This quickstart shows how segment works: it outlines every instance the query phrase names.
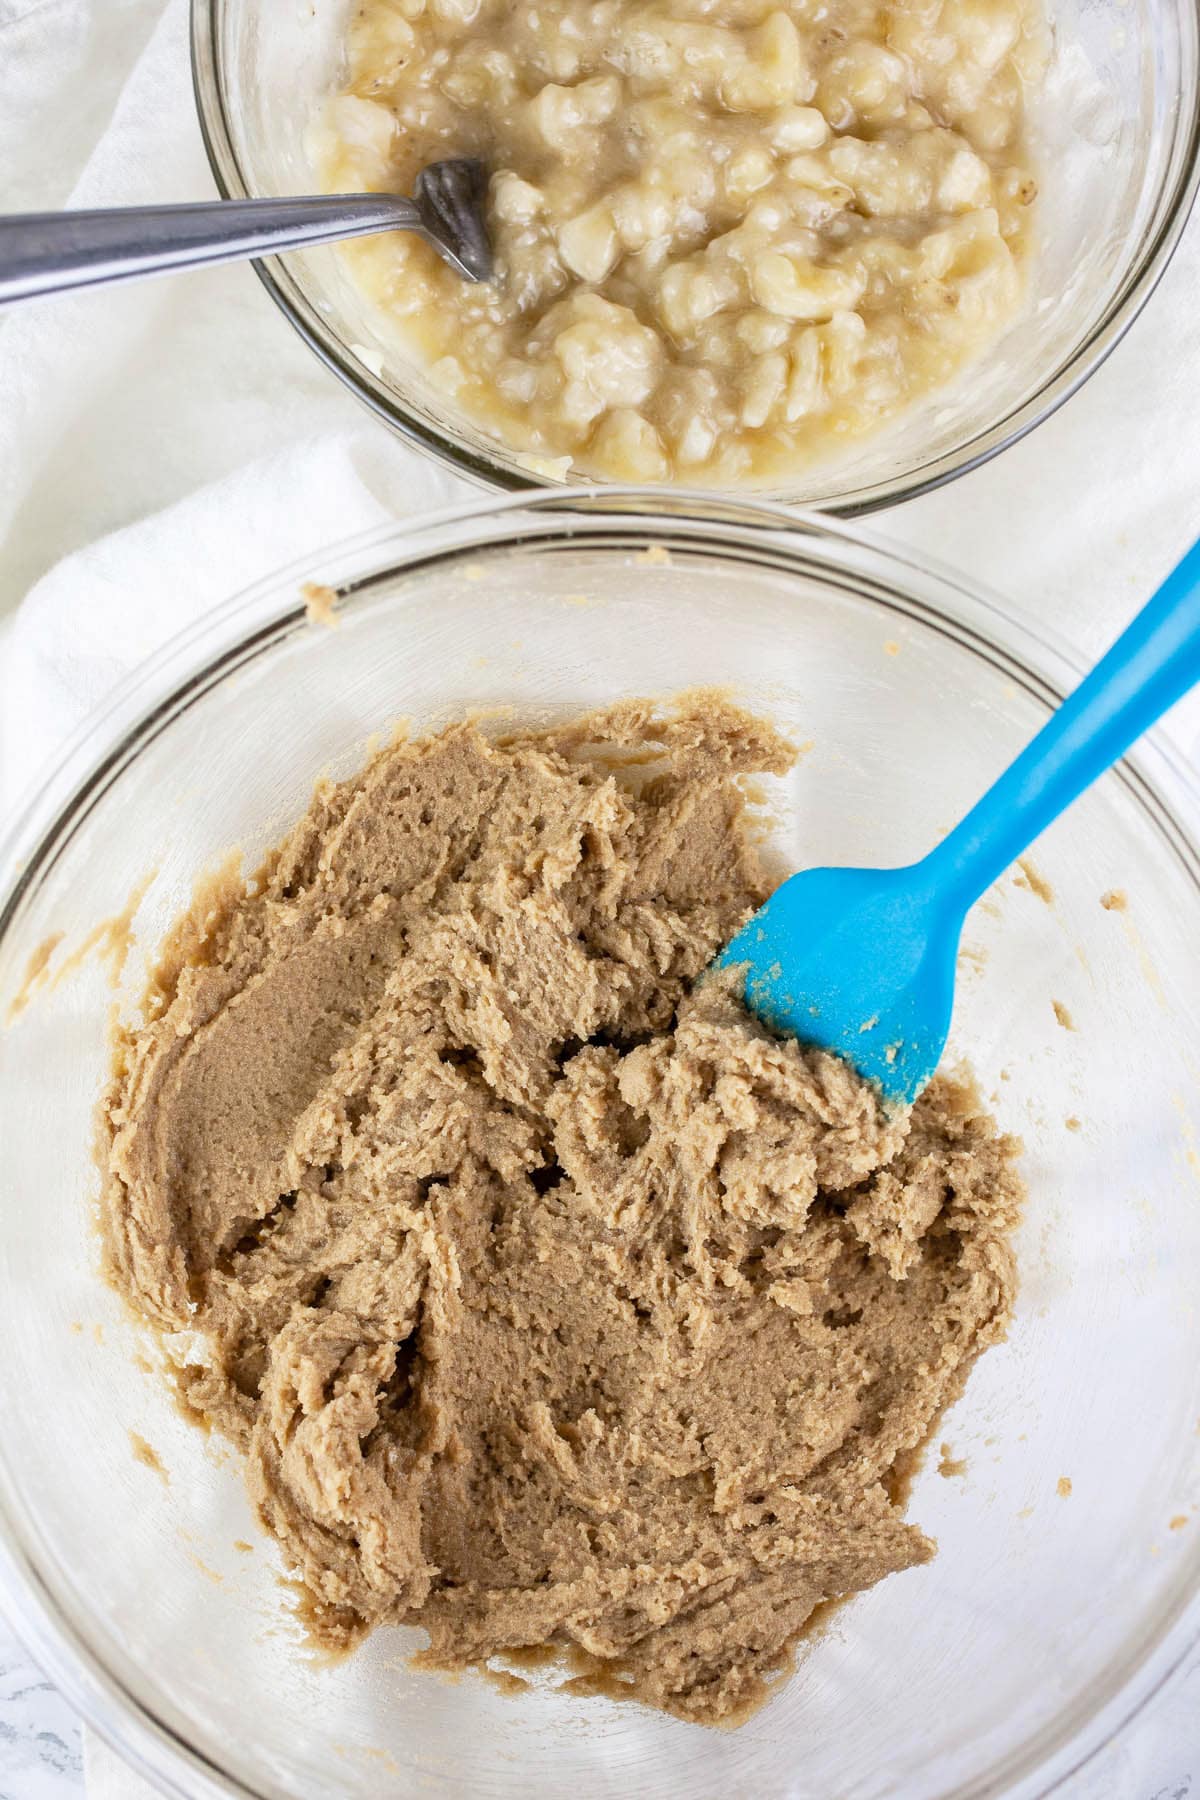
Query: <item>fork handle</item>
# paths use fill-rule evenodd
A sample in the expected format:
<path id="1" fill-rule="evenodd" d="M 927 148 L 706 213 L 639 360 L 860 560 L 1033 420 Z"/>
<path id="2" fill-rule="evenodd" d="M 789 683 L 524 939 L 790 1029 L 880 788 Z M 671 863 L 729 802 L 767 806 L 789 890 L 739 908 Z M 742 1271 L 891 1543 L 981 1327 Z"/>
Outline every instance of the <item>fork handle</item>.
<path id="1" fill-rule="evenodd" d="M 144 207 L 22 214 L 0 217 L 0 304 L 184 269 L 273 254 L 388 229 L 425 229 L 416 203 L 394 195 L 364 194 L 222 201 Z"/>

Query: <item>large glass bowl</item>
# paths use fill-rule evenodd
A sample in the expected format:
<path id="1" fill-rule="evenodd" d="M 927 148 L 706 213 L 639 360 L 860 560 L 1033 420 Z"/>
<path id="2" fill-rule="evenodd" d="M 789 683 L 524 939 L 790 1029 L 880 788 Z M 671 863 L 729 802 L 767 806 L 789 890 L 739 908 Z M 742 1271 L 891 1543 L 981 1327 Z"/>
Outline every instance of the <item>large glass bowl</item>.
<path id="1" fill-rule="evenodd" d="M 387 1795 L 860 1800 L 1041 1795 L 1135 1711 L 1200 1635 L 1200 1097 L 1200 793 L 1162 743 L 1146 742 L 1038 844 L 1034 879 L 1005 877 L 968 924 L 955 1033 L 1005 1126 L 1024 1135 L 1030 1200 L 1019 1236 L 1020 1300 L 1009 1342 L 985 1356 L 939 1433 L 966 1474 L 943 1479 L 936 1445 L 912 1493 L 911 1513 L 941 1544 L 935 1562 L 895 1577 L 837 1611 L 781 1694 L 739 1732 L 704 1731 L 631 1706 L 537 1690 L 514 1700 L 474 1676 L 453 1683 L 406 1666 L 419 1632 L 382 1630 L 350 1661 L 324 1667 L 307 1656 L 232 1455 L 178 1416 L 145 1355 L 147 1339 L 97 1277 L 91 1111 L 106 1070 L 110 975 L 95 959 L 34 999 L 0 1041 L 0 1603 L 84 1715 L 173 1794 L 352 1800 Z M 511 500 L 342 543 L 220 608 L 132 678 L 80 735 L 2 849 L 0 1012 L 53 933 L 52 970 L 155 869 L 134 918 L 135 944 L 118 998 L 136 995 L 144 959 L 205 869 L 238 845 L 251 865 L 305 805 L 316 777 L 353 771 L 373 734 L 503 705 L 534 721 L 631 694 L 726 683 L 813 746 L 771 795 L 787 861 L 902 861 L 925 850 L 1045 718 L 1077 673 L 1066 653 L 954 576 L 838 524 L 745 504 L 617 492 Z M 336 631 L 306 619 L 301 580 L 329 582 L 343 595 Z"/>
<path id="2" fill-rule="evenodd" d="M 990 353 L 954 384 L 846 453 L 807 471 L 771 497 L 851 514 L 915 496 L 986 460 L 1048 416 L 1098 365 L 1131 323 L 1164 269 L 1188 217 L 1196 183 L 1200 117 L 1196 0 L 1045 0 L 1057 40 L 1050 78 L 1033 106 L 1033 123 L 1041 178 L 1040 239 L 1026 312 Z M 201 124 L 218 187 L 230 197 L 310 192 L 317 181 L 304 141 L 319 101 L 336 85 L 344 24 L 353 0 L 294 5 L 262 0 L 191 0 L 193 68 Z M 478 429 L 406 359 L 353 286 L 336 247 L 261 262 L 265 285 L 309 346 L 385 421 L 446 464 L 489 487 L 528 488 L 548 479 Z"/>

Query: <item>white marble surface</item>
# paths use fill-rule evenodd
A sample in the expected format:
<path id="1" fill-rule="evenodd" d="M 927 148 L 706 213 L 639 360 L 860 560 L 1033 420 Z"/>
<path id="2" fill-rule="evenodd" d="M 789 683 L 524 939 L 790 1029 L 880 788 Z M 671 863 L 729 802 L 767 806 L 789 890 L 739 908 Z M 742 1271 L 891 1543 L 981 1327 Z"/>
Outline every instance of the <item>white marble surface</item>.
<path id="1" fill-rule="evenodd" d="M 80 1723 L 68 1704 L 31 1662 L 0 1617 L 0 1800 L 77 1800 L 84 1792 L 83 1766 Z"/>

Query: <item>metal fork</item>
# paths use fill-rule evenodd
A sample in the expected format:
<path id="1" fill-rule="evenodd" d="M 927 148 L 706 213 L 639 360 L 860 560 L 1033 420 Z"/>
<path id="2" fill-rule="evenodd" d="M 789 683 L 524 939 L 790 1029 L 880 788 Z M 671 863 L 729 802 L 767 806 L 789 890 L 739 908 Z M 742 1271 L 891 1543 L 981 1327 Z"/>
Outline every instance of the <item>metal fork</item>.
<path id="1" fill-rule="evenodd" d="M 429 165 L 416 179 L 411 198 L 382 194 L 368 194 L 218 201 L 206 203 L 0 216 L 0 304 L 184 269 L 267 255 L 399 228 L 418 232 L 466 280 L 478 282 L 492 279 L 493 259 L 483 208 L 488 183 L 484 164 L 474 159 L 452 159 Z"/>

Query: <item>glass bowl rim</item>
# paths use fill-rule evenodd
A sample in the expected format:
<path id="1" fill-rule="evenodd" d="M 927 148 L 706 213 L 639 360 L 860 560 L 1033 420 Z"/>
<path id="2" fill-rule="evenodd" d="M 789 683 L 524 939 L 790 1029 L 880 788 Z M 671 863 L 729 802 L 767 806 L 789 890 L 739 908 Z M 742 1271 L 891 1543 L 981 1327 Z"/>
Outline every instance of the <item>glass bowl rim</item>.
<path id="1" fill-rule="evenodd" d="M 640 533 L 683 550 L 691 539 L 729 556 L 747 545 L 768 545 L 778 563 L 821 579 L 839 572 L 880 589 L 858 593 L 876 605 L 892 595 L 927 626 L 949 626 L 965 647 L 1019 675 L 1030 693 L 1052 706 L 1076 684 L 1087 664 L 1065 639 L 982 584 L 920 551 L 822 512 L 699 491 L 614 486 L 594 489 L 547 489 L 491 497 L 380 525 L 344 537 L 261 578 L 194 620 L 123 677 L 71 735 L 0 836 L 0 943 L 54 850 L 102 781 L 117 780 L 126 762 L 248 646 L 279 642 L 306 621 L 303 585 L 351 564 L 354 574 L 335 591 L 348 596 L 455 555 L 476 559 L 509 547 L 573 542 L 581 528 Z M 278 1790 L 255 1788 L 197 1748 L 94 1649 L 43 1571 L 0 1460 L 0 1604 L 17 1636 L 78 1712 L 129 1764 L 179 1800 L 196 1800 L 198 1777 L 204 1794 L 266 1800 Z M 1005 1764 L 942 1800 L 984 1800 L 1009 1792 L 1045 1798 L 1090 1762 L 1167 1686 L 1200 1643 L 1200 1561 L 1148 1641 L 1138 1645 L 1116 1679 L 1057 1742 L 1044 1731 Z M 1117 767 L 1149 818 L 1187 851 L 1200 887 L 1200 774 L 1158 729 Z M 520 529 L 527 514 L 534 514 L 538 530 Z M 856 555 L 867 567 L 838 560 Z"/>
<path id="2" fill-rule="evenodd" d="M 926 494 L 979 467 L 1025 437 L 1069 399 L 1104 362 L 1134 322 L 1166 271 L 1189 219 L 1200 182 L 1200 49 L 1195 38 L 1200 6 L 1179 0 L 1181 14 L 1192 19 L 1190 82 L 1182 87 L 1172 114 L 1176 141 L 1168 178 L 1155 203 L 1156 224 L 1102 314 L 1067 359 L 1043 377 L 1034 393 L 958 446 L 892 478 L 877 481 L 846 496 L 803 502 L 806 510 L 853 518 Z M 524 492 L 544 487 L 561 491 L 563 484 L 546 475 L 510 468 L 464 441 L 452 428 L 433 424 L 394 396 L 377 375 L 361 363 L 329 328 L 284 257 L 265 257 L 252 264 L 269 295 L 305 343 L 366 408 L 407 442 L 443 467 L 484 489 Z M 213 178 L 223 199 L 253 198 L 236 151 L 226 100 L 219 43 L 223 0 L 189 0 L 192 85 L 198 121 Z M 764 501 L 799 505 L 783 496 L 763 494 Z M 661 492 L 688 491 L 669 483 Z"/>

